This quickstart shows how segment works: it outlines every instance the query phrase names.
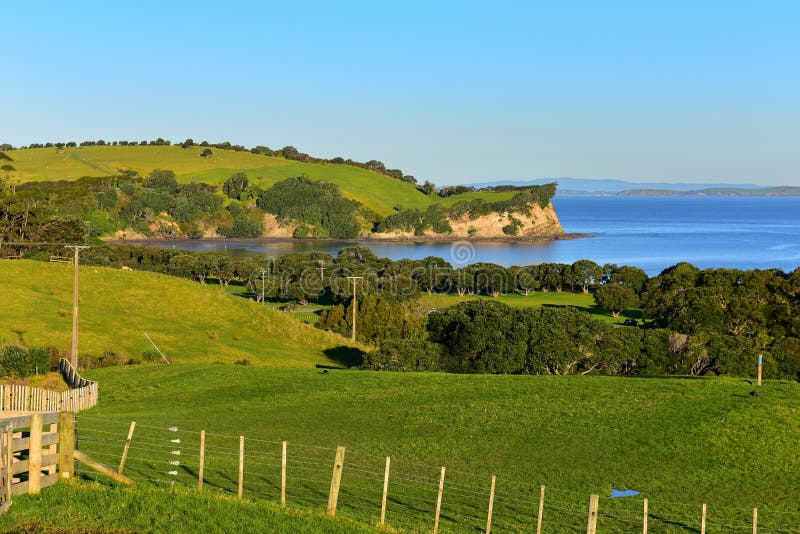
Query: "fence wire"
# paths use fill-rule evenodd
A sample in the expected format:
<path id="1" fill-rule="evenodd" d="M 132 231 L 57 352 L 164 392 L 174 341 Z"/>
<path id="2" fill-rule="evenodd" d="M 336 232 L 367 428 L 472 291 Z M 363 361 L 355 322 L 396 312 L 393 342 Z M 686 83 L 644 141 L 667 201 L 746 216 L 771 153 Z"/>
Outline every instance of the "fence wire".
<path id="1" fill-rule="evenodd" d="M 125 458 L 124 474 L 138 482 L 167 487 L 174 485 L 197 487 L 200 467 L 201 440 L 199 431 L 137 424 Z M 430 532 L 434 528 L 441 471 L 441 466 L 431 466 L 391 457 L 384 524 L 400 532 Z M 491 475 L 446 469 L 438 525 L 441 533 L 477 533 L 486 531 L 491 488 Z M 345 454 L 336 514 L 375 525 L 380 523 L 386 463 L 386 458 L 347 450 Z M 288 442 L 286 459 L 286 505 L 324 511 L 328 502 L 336 448 Z M 491 532 L 536 532 L 540 501 L 541 483 L 497 478 L 494 495 Z M 282 441 L 244 437 L 242 497 L 281 502 Z M 239 490 L 240 436 L 205 432 L 203 488 L 236 495 Z M 131 422 L 79 415 L 77 419 L 78 449 L 115 469 L 119 468 Z M 542 533 L 586 532 L 590 494 L 547 486 L 542 507 Z M 700 533 L 702 504 L 673 503 L 648 500 L 647 533 Z M 624 498 L 600 497 L 597 524 L 597 532 L 643 533 L 643 500 L 641 496 Z M 752 510 L 707 505 L 706 533 L 753 533 Z M 800 519 L 799 511 L 758 509 L 758 532 L 779 534 L 799 531 L 793 527 Z M 95 471 L 81 470 L 78 474 L 86 478 L 97 478 Z"/>

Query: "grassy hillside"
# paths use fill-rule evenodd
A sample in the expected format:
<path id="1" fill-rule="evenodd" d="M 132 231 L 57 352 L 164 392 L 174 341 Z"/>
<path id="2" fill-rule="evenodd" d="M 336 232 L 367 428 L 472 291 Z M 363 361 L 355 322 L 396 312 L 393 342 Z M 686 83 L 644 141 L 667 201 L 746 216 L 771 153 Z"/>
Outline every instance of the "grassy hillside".
<path id="1" fill-rule="evenodd" d="M 84 176 L 104 176 L 118 174 L 120 169 L 134 169 L 143 176 L 155 169 L 168 169 L 175 172 L 180 181 L 196 181 L 220 185 L 235 172 L 243 170 L 255 184 L 267 187 L 283 179 L 304 174 L 315 180 L 323 180 L 337 184 L 346 196 L 362 203 L 382 216 L 392 213 L 394 206 L 400 205 L 406 208 L 424 208 L 437 200 L 422 193 L 412 184 L 357 167 L 345 165 L 304 163 L 285 159 L 229 150 L 212 149 L 213 155 L 207 158 L 199 157 L 203 147 L 195 146 L 183 149 L 178 146 L 92 146 L 64 149 L 60 152 L 53 148 L 22 149 L 10 152 L 16 172 L 12 177 L 17 181 L 32 181 L 74 179 Z M 514 194 L 506 192 L 472 194 L 441 199 L 447 206 L 460 199 L 470 199 L 477 196 L 492 201 L 510 198 Z"/>
<path id="2" fill-rule="evenodd" d="M 549 486 L 548 532 L 561 532 L 558 525 L 585 526 L 585 505 L 591 492 L 601 494 L 601 524 L 606 532 L 634 531 L 611 519 L 611 510 L 638 517 L 642 499 L 608 500 L 611 488 L 640 490 L 650 501 L 652 527 L 660 532 L 684 532 L 696 528 L 701 502 L 709 504 L 709 528 L 716 532 L 730 531 L 733 523 L 746 520 L 749 509 L 758 505 L 761 528 L 792 528 L 791 519 L 772 511 L 796 511 L 796 474 L 800 468 L 795 442 L 800 428 L 800 383 L 766 382 L 757 399 L 748 394 L 754 387 L 743 379 L 646 379 L 591 376 L 494 376 L 334 371 L 326 375 L 317 370 L 201 365 L 101 369 L 86 374 L 102 383 L 100 406 L 78 416 L 82 449 L 113 464 L 117 462 L 130 419 L 138 422 L 129 464 L 130 476 L 193 485 L 196 475 L 197 430 L 207 429 L 213 467 L 206 470 L 208 487 L 235 492 L 237 435 L 245 434 L 247 454 L 245 496 L 276 501 L 281 439 L 289 442 L 289 502 L 319 509 L 327 491 L 334 446 L 347 445 L 340 509 L 345 514 L 368 522 L 376 519 L 375 492 L 381 489 L 384 455 L 391 455 L 394 477 L 389 523 L 401 521 L 406 513 L 430 522 L 439 466 L 447 466 L 444 514 L 452 521 L 482 526 L 490 474 L 498 477 L 497 521 L 512 525 L 528 526 L 540 483 Z M 159 463 L 173 425 L 180 427 L 183 471 L 176 477 L 168 477 Z M 509 504 L 513 494 L 521 501 L 519 509 Z"/>
<path id="3" fill-rule="evenodd" d="M 337 357 L 348 343 L 341 337 L 314 328 L 283 313 L 245 299 L 233 298 L 218 286 L 207 286 L 177 278 L 148 272 L 126 271 L 97 267 L 80 267 L 80 352 L 98 355 L 109 349 L 137 359 L 150 346 L 143 333 L 148 333 L 168 357 L 178 362 L 232 362 L 246 359 L 253 363 L 275 366 L 312 366 L 316 364 L 335 365 Z M 70 347 L 72 316 L 72 266 L 68 264 L 0 260 L 0 291 L 5 303 L 0 309 L 0 341 L 21 341 L 32 346 L 54 346 L 66 350 Z"/>

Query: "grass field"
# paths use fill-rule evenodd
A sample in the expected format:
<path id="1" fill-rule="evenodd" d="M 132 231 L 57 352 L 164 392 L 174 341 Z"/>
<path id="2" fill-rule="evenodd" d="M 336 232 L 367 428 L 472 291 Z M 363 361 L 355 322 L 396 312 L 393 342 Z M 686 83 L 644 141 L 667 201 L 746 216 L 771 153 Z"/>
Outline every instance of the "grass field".
<path id="1" fill-rule="evenodd" d="M 348 353 L 349 341 L 305 324 L 287 314 L 242 298 L 232 297 L 219 286 L 202 285 L 195 282 L 149 272 L 125 271 L 98 267 L 80 267 L 80 353 L 101 354 L 107 349 L 138 359 L 150 345 L 143 333 L 149 334 L 167 356 L 178 362 L 233 362 L 247 359 L 254 365 L 289 366 L 340 365 L 338 360 Z M 67 351 L 70 345 L 72 320 L 72 266 L 67 264 L 21 261 L 0 261 L 0 292 L 7 304 L 0 308 L 0 341 L 14 342 L 21 341 L 30 346 L 54 346 Z"/>
<path id="2" fill-rule="evenodd" d="M 621 324 L 626 318 L 642 319 L 642 312 L 638 309 L 630 309 L 623 312 L 619 317 L 615 318 L 607 311 L 597 307 L 592 294 L 564 292 L 531 292 L 527 297 L 523 294 L 501 294 L 496 298 L 484 295 L 469 295 L 459 296 L 455 294 L 422 294 L 421 299 L 422 304 L 430 308 L 442 309 L 461 302 L 478 299 L 489 300 L 497 300 L 509 306 L 518 308 L 527 307 L 539 307 L 546 306 L 569 307 L 588 313 L 597 319 L 617 324 Z"/>
<path id="3" fill-rule="evenodd" d="M 304 174 L 315 180 L 324 180 L 339 185 L 345 195 L 358 201 L 383 216 L 392 213 L 396 204 L 408 208 L 424 208 L 436 201 L 449 205 L 461 199 L 483 198 L 488 201 L 510 198 L 514 193 L 475 193 L 438 200 L 421 193 L 414 185 L 357 167 L 344 165 L 303 163 L 284 159 L 228 150 L 212 149 L 214 155 L 206 159 L 198 155 L 204 148 L 198 146 L 183 149 L 178 146 L 94 146 L 90 147 L 66 148 L 59 152 L 53 148 L 15 150 L 10 153 L 15 169 L 14 180 L 23 182 L 48 180 L 75 179 L 85 176 L 104 176 L 118 174 L 120 169 L 134 169 L 144 176 L 155 169 L 169 169 L 174 171 L 180 181 L 198 181 L 220 185 L 235 172 L 244 171 L 252 182 L 265 188 L 283 179 Z"/>
<path id="4" fill-rule="evenodd" d="M 206 479 L 209 492 L 236 493 L 238 436 L 246 435 L 245 498 L 262 504 L 237 504 L 216 513 L 218 502 L 196 501 L 219 515 L 222 526 L 238 520 L 244 529 L 270 529 L 273 521 L 282 521 L 271 503 L 278 499 L 281 440 L 289 441 L 289 505 L 319 511 L 325 506 L 335 446 L 347 446 L 340 510 L 344 517 L 370 526 L 376 522 L 385 455 L 392 456 L 392 490 L 388 514 L 390 524 L 410 531 L 430 530 L 440 465 L 448 467 L 442 532 L 474 532 L 484 526 L 489 477 L 497 474 L 496 531 L 528 530 L 541 483 L 548 487 L 545 532 L 572 532 L 584 526 L 589 493 L 601 494 L 601 532 L 634 531 L 642 498 L 608 499 L 611 488 L 640 490 L 650 501 L 652 530 L 658 532 L 697 532 L 700 504 L 709 504 L 709 532 L 744 530 L 750 508 L 758 506 L 762 531 L 791 531 L 797 519 L 797 437 L 800 430 L 800 383 L 767 382 L 754 398 L 749 380 L 725 378 L 634 378 L 591 376 L 502 376 L 399 373 L 312 369 L 315 364 L 334 365 L 348 343 L 265 306 L 230 295 L 224 289 L 151 273 L 86 267 L 81 269 L 81 351 L 118 350 L 136 356 L 148 347 L 142 332 L 148 332 L 177 364 L 111 367 L 83 373 L 100 383 L 100 405 L 78 415 L 79 448 L 111 466 L 117 464 L 130 420 L 138 421 L 126 472 L 145 485 L 191 487 L 196 483 L 199 430 L 208 430 Z M 71 323 L 72 270 L 69 265 L 24 261 L 0 261 L 0 292 L 7 302 L 0 310 L 0 339 L 67 348 Z M 41 498 L 20 498 L 12 512 L 0 518 L 0 526 L 30 531 L 66 526 L 40 516 L 49 499 L 74 499 L 74 517 L 83 522 L 95 500 L 108 499 L 104 512 L 84 524 L 124 530 L 194 530 L 211 516 L 191 508 L 189 492 L 168 498 L 144 489 L 142 518 L 127 516 L 138 495 L 117 489 L 97 497 L 94 487 L 48 489 Z M 504 297 L 510 305 L 589 305 L 591 296 L 567 292 Z M 299 531 L 337 531 L 339 526 L 300 514 L 287 522 Z M 174 498 L 176 508 L 147 527 L 144 518 L 161 513 L 164 502 Z M 176 447 L 182 451 L 176 468 L 170 467 Z M 452 304 L 452 296 L 428 304 Z M 231 365 L 242 358 L 257 365 Z M 346 532 L 359 525 L 344 523 Z M 95 477 L 82 468 L 81 477 Z"/>
<path id="5" fill-rule="evenodd" d="M 608 500 L 610 489 L 637 489 L 650 499 L 653 531 L 689 532 L 703 502 L 709 503 L 709 532 L 721 532 L 738 521 L 746 521 L 748 510 L 758 505 L 763 528 L 785 524 L 784 512 L 796 512 L 798 458 L 795 439 L 800 431 L 800 384 L 768 381 L 757 399 L 748 394 L 754 387 L 743 379 L 646 379 L 591 376 L 488 376 L 417 373 L 401 374 L 341 370 L 323 374 L 318 370 L 202 365 L 177 365 L 100 369 L 87 374 L 101 383 L 101 405 L 78 416 L 82 449 L 115 465 L 130 420 L 136 420 L 140 440 L 131 451 L 130 476 L 170 481 L 159 464 L 159 444 L 173 437 L 166 429 L 177 425 L 186 469 L 176 478 L 179 484 L 194 485 L 198 430 L 216 434 L 207 442 L 216 455 L 225 454 L 206 475 L 210 487 L 235 492 L 237 435 L 245 435 L 248 450 L 246 496 L 276 500 L 281 440 L 289 441 L 290 504 L 319 509 L 327 491 L 334 446 L 348 447 L 341 505 L 345 515 L 368 523 L 375 520 L 376 507 L 359 502 L 380 487 L 384 455 L 392 455 L 393 472 L 411 488 L 395 487 L 392 516 L 399 521 L 404 510 L 429 510 L 440 465 L 447 466 L 450 497 L 444 500 L 452 531 L 475 527 L 483 512 L 490 474 L 498 475 L 498 519 L 510 527 L 527 522 L 541 483 L 552 489 L 549 521 L 578 528 L 585 519 L 585 502 L 591 492 L 599 493 L 607 531 L 621 532 L 626 514 L 638 514 L 641 499 Z M 509 494 L 529 504 L 516 509 Z"/>
<path id="6" fill-rule="evenodd" d="M 233 498 L 210 494 L 200 495 L 196 492 L 181 488 L 171 491 L 137 488 L 111 488 L 90 483 L 60 483 L 37 496 L 17 496 L 9 512 L 0 517 L 0 528 L 4 532 L 44 533 L 87 532 L 105 533 L 116 532 L 190 533 L 205 532 L 264 532 L 288 534 L 303 534 L 318 533 L 341 534 L 374 532 L 374 529 L 346 520 L 329 518 L 322 514 L 296 509 L 282 510 L 273 503 L 262 501 L 238 501 Z"/>

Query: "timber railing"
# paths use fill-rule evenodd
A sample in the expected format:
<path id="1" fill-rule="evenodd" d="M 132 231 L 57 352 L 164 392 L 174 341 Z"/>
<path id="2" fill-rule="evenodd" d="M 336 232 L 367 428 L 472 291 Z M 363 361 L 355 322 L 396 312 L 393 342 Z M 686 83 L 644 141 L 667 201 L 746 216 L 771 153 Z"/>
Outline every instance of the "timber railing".
<path id="1" fill-rule="evenodd" d="M 75 437 L 74 414 L 69 412 L 46 412 L 21 415 L 12 415 L 0 416 L 0 498 L 0 513 L 6 512 L 12 502 L 12 496 L 22 494 L 37 494 L 43 488 L 55 484 L 59 478 L 69 478 L 73 474 Z"/>
<path id="2" fill-rule="evenodd" d="M 96 405 L 98 401 L 98 383 L 81 377 L 66 359 L 60 359 L 58 366 L 63 378 L 72 389 L 60 392 L 19 384 L 0 384 L 0 411 L 15 412 L 28 412 L 32 411 L 53 412 L 59 412 L 63 411 L 76 412 L 90 408 Z"/>

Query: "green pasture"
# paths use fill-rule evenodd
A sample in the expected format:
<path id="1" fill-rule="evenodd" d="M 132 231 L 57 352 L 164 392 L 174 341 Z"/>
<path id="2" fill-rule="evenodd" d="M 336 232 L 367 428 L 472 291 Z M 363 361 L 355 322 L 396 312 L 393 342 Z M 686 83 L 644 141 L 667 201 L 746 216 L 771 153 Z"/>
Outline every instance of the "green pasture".
<path id="1" fill-rule="evenodd" d="M 15 497 L 11 509 L 0 517 L 0 528 L 4 532 L 33 533 L 86 533 L 137 532 L 141 533 L 264 532 L 287 534 L 305 534 L 318 533 L 341 534 L 376 532 L 372 528 L 344 519 L 332 519 L 319 512 L 315 513 L 300 509 L 283 510 L 272 501 L 241 501 L 216 494 L 201 494 L 185 488 L 166 490 L 151 488 L 114 488 L 86 482 L 61 482 L 36 496 L 23 495 Z"/>
<path id="2" fill-rule="evenodd" d="M 289 366 L 342 365 L 350 351 L 350 343 L 342 337 L 317 329 L 288 314 L 240 297 L 233 297 L 217 285 L 206 285 L 156 273 L 81 266 L 80 271 L 80 316 L 79 345 L 81 354 L 99 355 L 106 351 L 122 353 L 129 358 L 140 359 L 143 352 L 151 347 L 144 334 L 148 334 L 168 357 L 177 362 L 233 362 L 245 359 L 256 365 Z M 0 309 L 0 341 L 21 342 L 29 346 L 53 346 L 66 351 L 70 346 L 72 319 L 73 272 L 71 264 L 0 260 L 0 291 L 5 303 Z"/>
<path id="3" fill-rule="evenodd" d="M 180 181 L 196 181 L 220 185 L 235 172 L 244 171 L 253 183 L 264 188 L 286 178 L 306 175 L 315 180 L 324 180 L 339 185 L 344 195 L 358 201 L 383 216 L 393 213 L 395 206 L 422 209 L 435 202 L 449 205 L 461 199 L 483 198 L 488 201 L 503 200 L 511 197 L 514 193 L 474 193 L 442 199 L 425 195 L 412 184 L 357 167 L 345 165 L 305 163 L 279 158 L 212 148 L 213 156 L 205 158 L 199 156 L 204 147 L 195 146 L 184 149 L 179 146 L 94 146 L 67 148 L 59 151 L 54 148 L 24 149 L 10 152 L 16 172 L 11 177 L 16 182 L 76 179 L 85 176 L 104 176 L 118 174 L 121 169 L 134 169 L 144 176 L 155 169 L 168 169 L 174 171 Z"/>
<path id="4" fill-rule="evenodd" d="M 423 305 L 429 308 L 442 309 L 464 301 L 480 299 L 487 300 L 497 300 L 512 307 L 520 308 L 525 307 L 541 307 L 545 306 L 562 307 L 570 307 L 588 313 L 597 319 L 621 325 L 625 319 L 632 318 L 642 321 L 641 309 L 630 309 L 623 312 L 619 317 L 615 318 L 607 311 L 595 306 L 593 294 L 587 293 L 577 293 L 565 291 L 559 292 L 530 292 L 527 296 L 522 293 L 500 294 L 497 298 L 485 295 L 475 295 L 439 294 L 435 293 L 430 295 L 423 293 L 420 300 Z"/>
<path id="5" fill-rule="evenodd" d="M 337 370 L 325 374 L 320 370 L 194 364 L 97 369 L 86 373 L 101 384 L 101 402 L 96 408 L 78 415 L 81 448 L 114 465 L 118 460 L 129 420 L 136 420 L 140 441 L 131 451 L 130 475 L 163 483 L 195 484 L 198 433 L 202 428 L 213 434 L 207 443 L 217 457 L 205 474 L 209 489 L 235 493 L 238 435 L 245 435 L 247 453 L 245 495 L 255 499 L 277 500 L 279 492 L 280 441 L 288 441 L 290 504 L 317 510 L 324 507 L 335 446 L 347 446 L 341 503 L 344 516 L 370 523 L 377 519 L 373 493 L 381 489 L 384 457 L 391 456 L 397 483 L 390 515 L 398 526 L 423 530 L 431 515 L 440 466 L 447 466 L 446 532 L 477 530 L 485 510 L 490 475 L 498 476 L 497 519 L 513 532 L 528 526 L 541 483 L 550 488 L 546 518 L 552 523 L 549 532 L 569 532 L 585 524 L 585 507 L 590 493 L 601 494 L 601 523 L 607 532 L 626 531 L 625 518 L 640 514 L 641 498 L 608 499 L 611 489 L 637 489 L 650 500 L 651 528 L 660 532 L 693 532 L 697 524 L 701 503 L 709 504 L 709 531 L 723 532 L 747 519 L 750 508 L 759 507 L 763 529 L 792 527 L 785 512 L 796 512 L 798 458 L 795 439 L 800 431 L 800 384 L 787 382 L 766 382 L 756 398 L 749 394 L 755 387 L 745 379 L 711 378 L 632 378 L 597 376 L 501 376 L 412 373 L 406 374 Z M 174 436 L 181 438 L 183 468 L 177 477 L 168 477 L 160 464 Z"/>

